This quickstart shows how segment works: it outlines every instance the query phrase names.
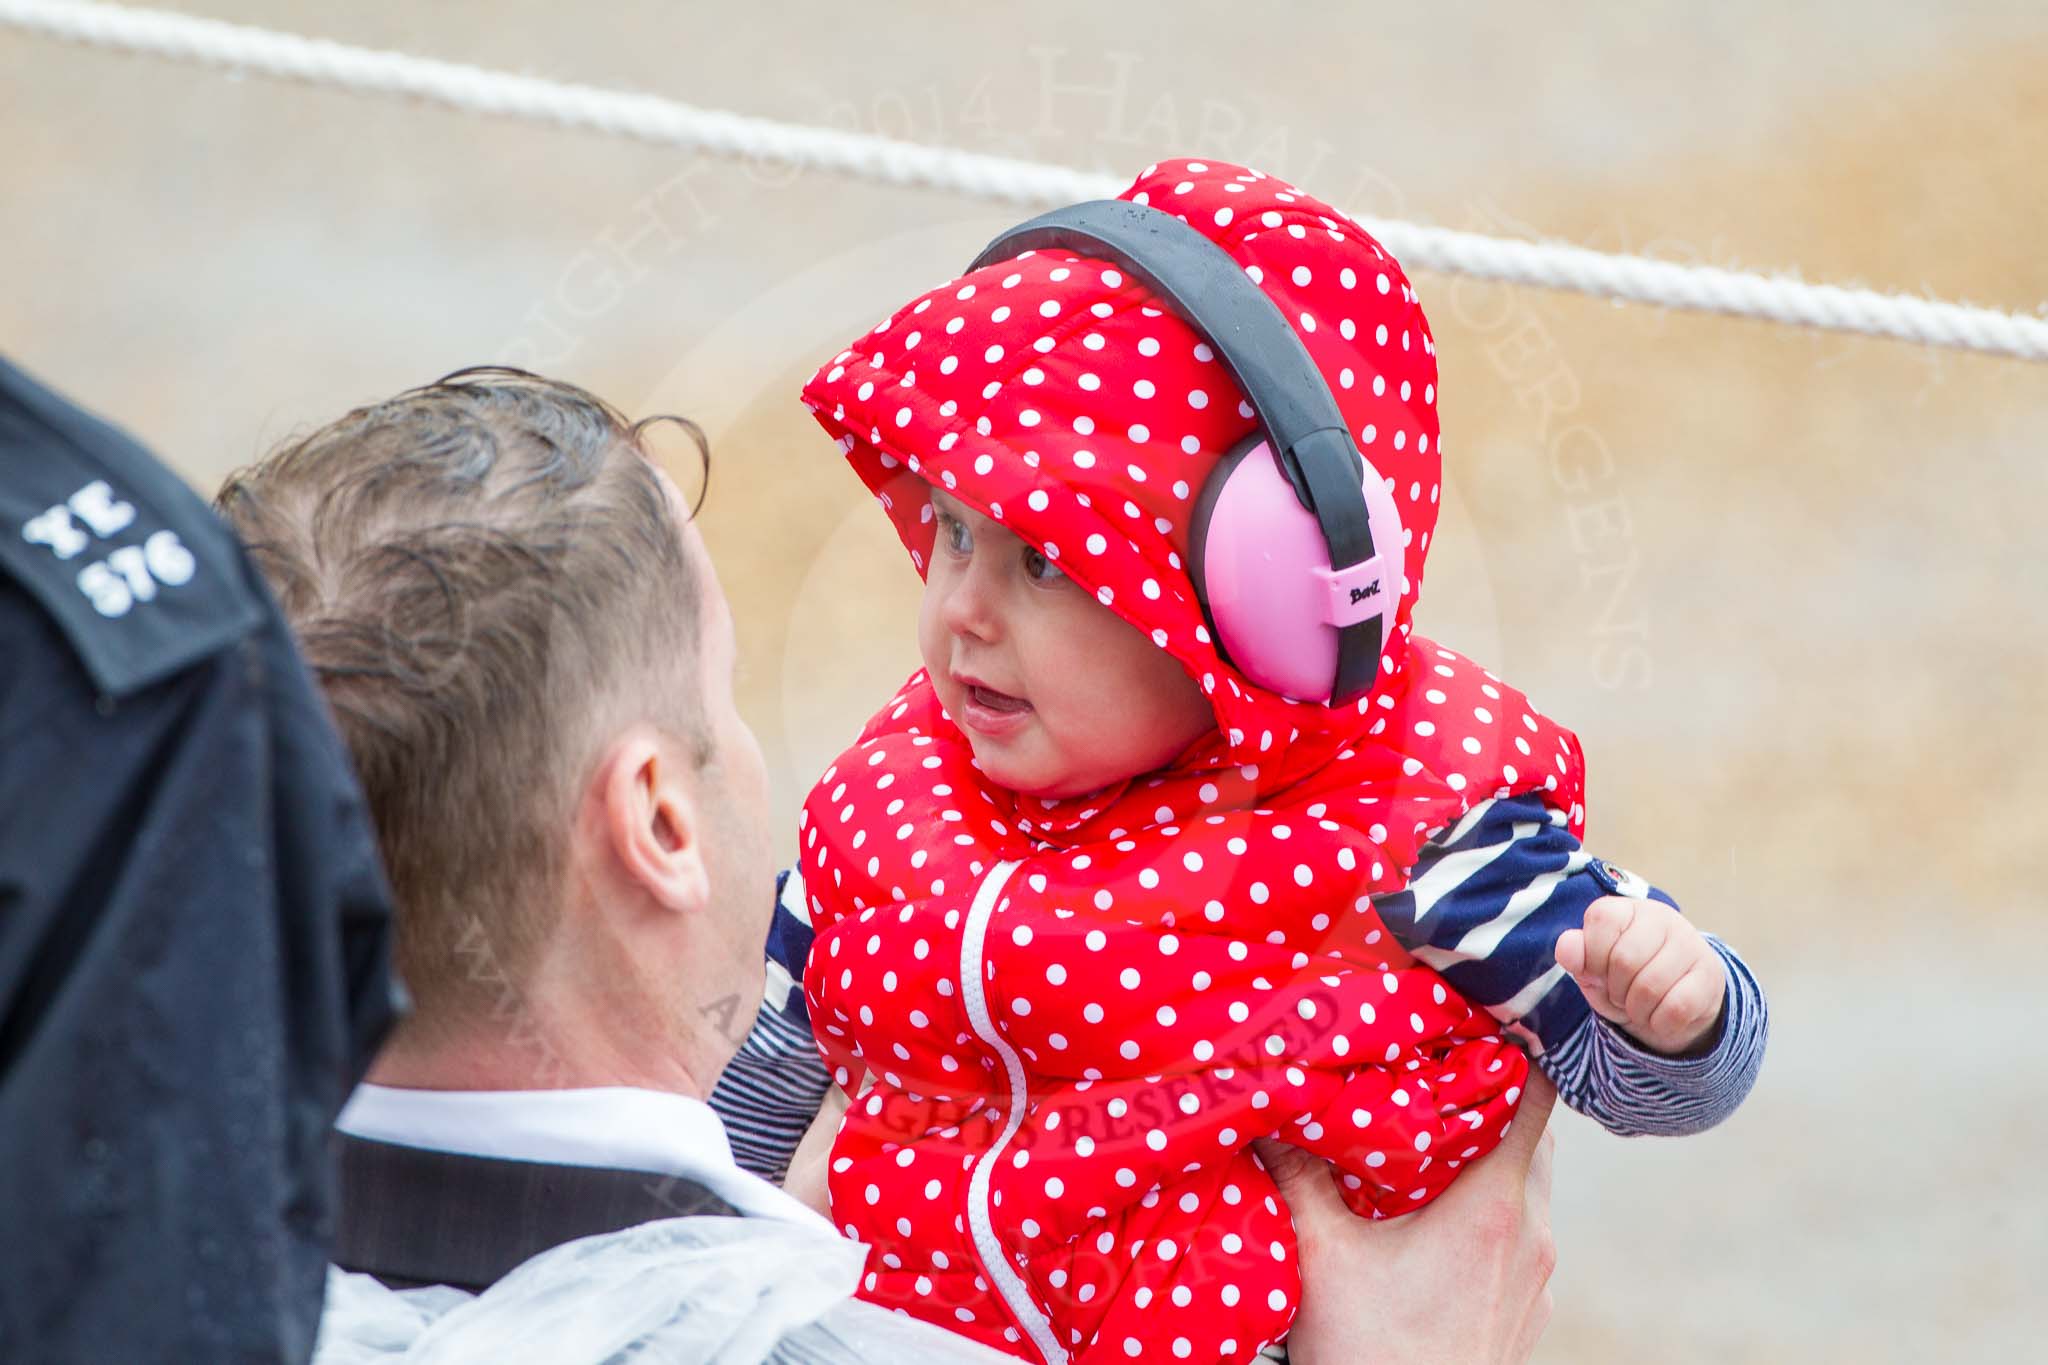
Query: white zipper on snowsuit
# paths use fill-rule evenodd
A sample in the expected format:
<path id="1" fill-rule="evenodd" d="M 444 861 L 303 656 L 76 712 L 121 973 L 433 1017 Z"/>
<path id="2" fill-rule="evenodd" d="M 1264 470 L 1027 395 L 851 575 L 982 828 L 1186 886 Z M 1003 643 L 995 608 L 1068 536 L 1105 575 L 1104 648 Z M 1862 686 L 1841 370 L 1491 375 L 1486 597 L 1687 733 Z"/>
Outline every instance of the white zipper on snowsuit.
<path id="1" fill-rule="evenodd" d="M 1067 1365 L 1068 1353 L 1058 1340 L 1048 1319 L 1039 1311 L 1026 1284 L 1011 1265 L 994 1233 L 990 1212 L 990 1185 L 997 1162 L 1022 1123 L 1027 1096 L 1023 1064 L 1017 1052 L 999 1035 L 987 1004 L 983 971 L 983 944 L 994 909 L 1018 862 L 999 862 L 986 876 L 973 898 L 962 937 L 960 979 L 961 998 L 973 1031 L 1002 1058 L 1010 1091 L 1002 1132 L 977 1163 L 970 1178 L 967 1221 L 977 1253 L 993 1287 L 1050 1365 Z"/>

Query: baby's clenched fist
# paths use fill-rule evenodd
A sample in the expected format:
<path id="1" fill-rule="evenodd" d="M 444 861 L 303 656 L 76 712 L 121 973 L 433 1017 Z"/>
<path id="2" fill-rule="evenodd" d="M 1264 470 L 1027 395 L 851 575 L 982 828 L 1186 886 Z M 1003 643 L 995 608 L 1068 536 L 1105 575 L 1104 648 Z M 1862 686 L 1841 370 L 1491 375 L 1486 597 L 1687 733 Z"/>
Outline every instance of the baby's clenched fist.
<path id="1" fill-rule="evenodd" d="M 1607 896 L 1588 907 L 1583 928 L 1567 931 L 1556 941 L 1555 960 L 1574 980 L 1592 1008 L 1652 1051 L 1673 1056 L 1696 1048 L 1719 1023 L 1727 988 L 1727 973 L 1721 958 L 1698 930 L 1673 908 L 1658 901 Z"/>

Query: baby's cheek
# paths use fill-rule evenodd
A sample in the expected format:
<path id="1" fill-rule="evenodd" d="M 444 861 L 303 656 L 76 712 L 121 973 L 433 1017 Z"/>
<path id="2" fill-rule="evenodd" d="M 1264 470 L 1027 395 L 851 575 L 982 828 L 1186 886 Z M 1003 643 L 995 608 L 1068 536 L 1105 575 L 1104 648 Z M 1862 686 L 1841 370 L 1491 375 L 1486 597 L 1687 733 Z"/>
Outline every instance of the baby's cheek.
<path id="1" fill-rule="evenodd" d="M 1190 745 L 1214 727 L 1213 714 L 1197 688 L 1191 705 L 1180 684 L 1192 685 L 1182 674 L 1177 680 L 1153 678 L 1141 684 L 1106 690 L 1089 699 L 1082 723 L 1075 726 L 1063 747 L 1079 762 L 1089 766 L 1096 786 L 1104 786 L 1167 767 Z"/>
<path id="2" fill-rule="evenodd" d="M 917 625 L 917 639 L 922 662 L 938 688 L 944 685 L 941 680 L 947 678 L 950 671 L 949 651 L 946 632 L 938 617 L 938 607 L 935 595 L 928 586 L 921 602 Z"/>

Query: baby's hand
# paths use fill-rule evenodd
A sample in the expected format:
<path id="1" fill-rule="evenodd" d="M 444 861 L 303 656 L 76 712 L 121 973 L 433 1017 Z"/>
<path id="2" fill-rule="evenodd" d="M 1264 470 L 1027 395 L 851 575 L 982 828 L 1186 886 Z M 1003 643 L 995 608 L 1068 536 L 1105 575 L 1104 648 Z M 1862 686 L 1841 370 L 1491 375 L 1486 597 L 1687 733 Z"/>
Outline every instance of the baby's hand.
<path id="1" fill-rule="evenodd" d="M 1676 909 L 1654 900 L 1606 896 L 1588 907 L 1583 928 L 1567 931 L 1556 942 L 1555 960 L 1574 980 L 1592 1008 L 1653 1051 L 1671 1056 L 1695 1047 L 1719 1021 L 1726 991 L 1726 968 L 1706 939 Z"/>

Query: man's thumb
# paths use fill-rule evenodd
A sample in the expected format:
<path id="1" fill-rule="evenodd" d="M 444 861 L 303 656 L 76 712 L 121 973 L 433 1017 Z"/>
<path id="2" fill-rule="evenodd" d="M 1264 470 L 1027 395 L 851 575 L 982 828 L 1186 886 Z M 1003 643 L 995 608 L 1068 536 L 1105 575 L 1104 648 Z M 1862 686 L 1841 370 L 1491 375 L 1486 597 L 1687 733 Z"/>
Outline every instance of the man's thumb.
<path id="1" fill-rule="evenodd" d="M 1298 1226 L 1310 1219 L 1349 1218 L 1350 1213 L 1336 1191 L 1328 1161 L 1277 1139 L 1263 1138 L 1252 1143 L 1254 1151 L 1276 1183 Z"/>

